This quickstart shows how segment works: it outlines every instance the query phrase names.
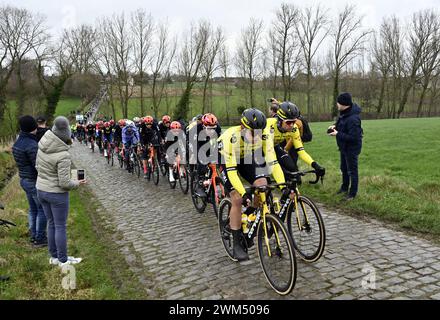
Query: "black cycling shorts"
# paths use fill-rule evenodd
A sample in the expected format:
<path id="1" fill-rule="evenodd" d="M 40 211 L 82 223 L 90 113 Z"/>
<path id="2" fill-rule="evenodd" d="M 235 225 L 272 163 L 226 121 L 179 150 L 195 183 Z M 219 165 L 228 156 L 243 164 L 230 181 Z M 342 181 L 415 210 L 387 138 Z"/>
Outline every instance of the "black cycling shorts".
<path id="1" fill-rule="evenodd" d="M 251 185 L 257 180 L 261 178 L 268 178 L 269 176 L 268 167 L 267 169 L 266 163 L 260 164 L 252 163 L 254 164 L 241 164 L 242 160 L 241 158 L 239 163 L 236 167 L 239 176 L 245 180 Z M 235 190 L 228 178 L 227 174 L 227 170 L 231 170 L 232 168 L 227 169 L 223 163 L 220 167 L 221 175 L 226 191 L 229 193 L 233 190 Z"/>

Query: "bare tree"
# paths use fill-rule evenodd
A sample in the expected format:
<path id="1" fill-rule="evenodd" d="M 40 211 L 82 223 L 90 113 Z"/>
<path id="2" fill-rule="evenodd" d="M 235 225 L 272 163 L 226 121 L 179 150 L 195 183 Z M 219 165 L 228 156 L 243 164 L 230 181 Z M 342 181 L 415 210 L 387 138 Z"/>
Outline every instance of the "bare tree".
<path id="1" fill-rule="evenodd" d="M 307 75 L 307 85 L 306 89 L 307 103 L 307 112 L 309 116 L 313 114 L 311 99 L 311 94 L 313 90 L 311 83 L 313 75 L 313 61 L 318 51 L 318 50 L 330 31 L 328 27 L 329 21 L 325 12 L 326 10 L 319 6 L 313 7 L 307 7 L 300 12 L 299 21 L 295 24 L 298 37 L 302 51 L 302 59 Z"/>
<path id="2" fill-rule="evenodd" d="M 107 23 L 108 29 L 109 43 L 111 50 L 111 64 L 115 74 L 118 93 L 123 116 L 124 118 L 128 118 L 128 102 L 133 93 L 133 79 L 131 75 L 133 60 L 133 42 L 130 36 L 129 26 L 126 20 L 124 13 L 118 15 L 114 15 Z"/>
<path id="3" fill-rule="evenodd" d="M 292 57 L 297 55 L 292 54 L 292 50 L 295 50 L 296 40 L 296 34 L 294 33 L 296 21 L 298 20 L 299 10 L 292 4 L 283 3 L 280 9 L 276 11 L 276 17 L 273 23 L 273 33 L 279 52 L 281 72 L 281 76 L 283 87 L 283 99 L 287 101 L 290 90 L 290 86 L 292 69 Z"/>
<path id="4" fill-rule="evenodd" d="M 47 42 L 48 38 L 44 24 L 44 18 L 25 9 L 14 8 L 10 11 L 8 24 L 13 28 L 13 32 L 11 33 L 9 38 L 10 44 L 9 48 L 11 56 L 15 56 L 15 62 L 14 66 L 17 76 L 18 83 L 17 94 L 17 109 L 16 116 L 19 117 L 23 114 L 26 96 L 25 81 L 22 76 L 22 65 L 27 56 L 32 52 L 33 48 L 42 46 L 43 44 Z"/>
<path id="5" fill-rule="evenodd" d="M 165 22 L 158 25 L 156 33 L 157 35 L 154 42 L 152 58 L 150 62 L 151 82 L 151 89 L 153 108 L 155 117 L 158 117 L 158 113 L 165 90 L 166 80 L 169 77 L 171 65 L 176 52 L 177 44 L 177 38 L 171 39 L 167 26 L 169 24 Z"/>
<path id="6" fill-rule="evenodd" d="M 81 74 L 85 74 L 91 72 L 94 64 L 94 54 L 93 54 L 96 49 L 96 33 L 95 29 L 91 26 L 87 25 L 80 25 L 80 26 L 64 31 L 65 35 L 64 41 L 64 45 L 69 52 L 72 62 L 74 65 L 75 71 Z"/>
<path id="7" fill-rule="evenodd" d="M 34 48 L 34 52 L 37 58 L 37 73 L 41 89 L 46 100 L 46 113 L 50 122 L 54 115 L 66 81 L 75 73 L 76 56 L 74 52 L 74 49 L 66 45 L 70 41 L 69 36 L 69 32 L 65 31 L 61 37 L 58 45 L 51 45 L 40 48 Z"/>
<path id="8" fill-rule="evenodd" d="M 189 106 L 192 89 L 199 76 L 199 72 L 205 57 L 207 48 L 210 26 L 209 22 L 201 21 L 196 25 L 192 24 L 189 32 L 184 39 L 178 61 L 179 65 L 180 73 L 183 74 L 185 81 L 185 85 L 183 93 L 176 107 L 174 115 L 176 119 L 185 119 L 189 110 Z"/>
<path id="9" fill-rule="evenodd" d="M 428 37 L 428 41 L 424 43 L 421 62 L 422 82 L 422 92 L 421 90 L 417 111 L 417 117 L 420 117 L 422 114 L 422 108 L 427 90 L 429 85 L 432 80 L 434 72 L 440 64 L 440 19 L 438 15 L 433 11 L 426 13 L 426 20 Z"/>
<path id="10" fill-rule="evenodd" d="M 268 32 L 267 42 L 268 46 L 265 50 L 269 53 L 270 61 L 268 68 L 269 73 L 268 75 L 272 82 L 271 88 L 272 90 L 272 97 L 277 97 L 278 81 L 278 73 L 280 69 L 280 57 L 278 44 L 275 33 L 275 31 L 272 27 Z"/>
<path id="11" fill-rule="evenodd" d="M 236 66 L 242 77 L 246 78 L 247 84 L 249 102 L 251 106 L 255 106 L 254 87 L 256 81 L 261 73 L 261 69 L 260 65 L 263 52 L 263 48 L 260 42 L 261 40 L 261 35 L 263 31 L 263 21 L 254 19 L 252 18 L 249 23 L 248 27 L 242 31 L 238 46 L 236 60 Z"/>
<path id="12" fill-rule="evenodd" d="M 154 29 L 153 16 L 152 18 L 151 14 L 147 15 L 146 11 L 142 9 L 137 9 L 132 15 L 132 19 L 131 24 L 132 32 L 134 39 L 134 59 L 137 71 L 139 75 L 140 79 L 140 100 L 141 114 L 145 116 L 144 97 L 144 86 L 145 70 L 149 63 L 149 59 L 152 59 L 149 55 L 152 44 L 152 37 Z"/>
<path id="13" fill-rule="evenodd" d="M 111 39 L 109 35 L 109 30 L 111 21 L 107 19 L 102 19 L 97 22 L 97 43 L 95 52 L 94 57 L 94 66 L 96 70 L 101 76 L 104 81 L 106 86 L 106 90 L 108 94 L 108 101 L 111 107 L 113 117 L 115 120 L 116 116 L 115 100 L 114 93 L 116 80 L 115 77 L 116 72 L 115 71 L 113 61 L 113 51 L 111 45 Z"/>
<path id="14" fill-rule="evenodd" d="M 211 28 L 208 31 L 208 41 L 206 53 L 203 61 L 202 68 L 202 73 L 204 80 L 203 87 L 202 108 L 201 113 L 204 114 L 208 107 L 207 104 L 207 90 L 210 79 L 211 80 L 213 73 L 220 67 L 216 63 L 219 52 L 225 40 L 223 32 L 221 28 L 217 28 L 214 32 Z"/>
<path id="15" fill-rule="evenodd" d="M 332 63 L 331 67 L 334 79 L 333 100 L 334 105 L 332 115 L 336 117 L 337 113 L 336 101 L 339 94 L 339 83 L 342 70 L 360 54 L 363 49 L 364 43 L 371 31 L 362 30 L 362 19 L 356 16 L 356 7 L 347 5 L 342 12 L 340 12 L 332 29 L 331 36 L 333 40 L 332 56 Z"/>
<path id="16" fill-rule="evenodd" d="M 231 64 L 230 57 L 227 46 L 223 44 L 220 50 L 219 57 L 219 64 L 222 76 L 223 76 L 224 80 L 224 95 L 225 101 L 226 119 L 228 126 L 230 122 L 230 116 L 229 112 L 230 106 L 230 95 L 228 83 L 229 72 Z"/>
<path id="17" fill-rule="evenodd" d="M 427 46 L 429 46 L 429 41 L 432 31 L 434 20 L 431 16 L 433 13 L 427 9 L 413 14 L 408 39 L 409 43 L 409 47 L 403 60 L 404 79 L 403 92 L 399 103 L 399 107 L 397 112 L 397 116 L 399 119 L 407 103 L 408 97 L 411 90 L 414 86 L 416 82 L 420 77 L 419 72 L 418 72 L 421 67 L 424 53 L 428 50 Z"/>

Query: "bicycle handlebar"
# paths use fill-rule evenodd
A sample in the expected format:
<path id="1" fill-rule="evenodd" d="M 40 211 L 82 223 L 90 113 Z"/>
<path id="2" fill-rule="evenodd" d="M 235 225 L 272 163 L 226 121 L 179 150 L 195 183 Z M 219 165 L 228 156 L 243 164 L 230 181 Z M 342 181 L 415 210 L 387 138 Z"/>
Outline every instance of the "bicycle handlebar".
<path id="1" fill-rule="evenodd" d="M 253 186 L 245 188 L 246 192 L 254 193 L 255 191 L 264 192 L 267 190 L 272 190 L 282 186 L 286 186 L 291 185 L 291 181 L 286 181 L 285 183 L 275 184 L 273 184 L 262 186 L 257 187 Z M 288 172 L 287 173 L 293 176 L 304 176 L 311 173 L 315 174 L 316 179 L 313 181 L 309 181 L 310 184 L 317 184 L 320 179 L 322 183 L 323 181 L 323 177 L 318 175 L 316 171 L 317 170 L 311 170 L 309 171 Z"/>

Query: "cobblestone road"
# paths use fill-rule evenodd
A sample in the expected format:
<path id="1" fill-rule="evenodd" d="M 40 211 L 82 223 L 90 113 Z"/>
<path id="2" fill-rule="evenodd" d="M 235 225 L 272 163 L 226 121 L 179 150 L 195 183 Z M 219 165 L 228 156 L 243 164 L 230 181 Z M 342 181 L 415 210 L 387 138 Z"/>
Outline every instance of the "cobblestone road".
<path id="1" fill-rule="evenodd" d="M 232 262 L 226 255 L 220 241 L 215 217 L 211 207 L 202 215 L 196 213 L 189 195 L 184 196 L 178 187 L 172 191 L 164 178 L 157 187 L 142 179 L 136 179 L 117 167 L 108 166 L 104 158 L 92 153 L 84 146 L 79 146 L 76 141 L 71 151 L 75 165 L 86 170 L 90 186 L 106 211 L 110 215 L 109 220 L 124 238 L 119 241 L 121 252 L 127 252 L 127 245 L 131 245 L 141 259 L 142 273 L 150 275 L 147 285 L 152 299 L 440 299 L 440 247 L 426 240 L 387 228 L 380 222 L 368 222 L 329 211 L 321 207 L 327 231 L 327 242 L 324 256 L 316 264 L 306 264 L 298 260 L 298 277 L 293 293 L 282 298 L 272 290 L 264 277 L 254 248 L 251 248 L 251 260 L 241 264 Z M 364 288 L 361 281 L 375 275 L 375 288 Z M 131 261 L 132 255 L 127 254 L 127 262 Z"/>

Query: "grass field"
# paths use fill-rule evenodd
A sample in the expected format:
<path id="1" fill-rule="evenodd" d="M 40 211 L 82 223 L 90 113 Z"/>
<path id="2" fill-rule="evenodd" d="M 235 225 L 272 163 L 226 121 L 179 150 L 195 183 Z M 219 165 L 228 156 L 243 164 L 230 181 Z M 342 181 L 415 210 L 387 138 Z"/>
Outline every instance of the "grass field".
<path id="1" fill-rule="evenodd" d="M 62 115 L 68 116 L 72 111 L 79 109 L 81 102 L 81 98 L 71 97 L 63 97 L 60 101 L 57 107 L 56 111 L 55 116 Z M 17 125 L 16 121 L 10 121 L 7 113 L 4 121 L 0 123 L 0 136 L 8 136 L 12 134 L 16 131 Z M 15 100 L 8 100 L 8 109 L 11 115 L 15 116 L 16 104 Z M 33 112 L 30 110 L 28 110 L 27 113 L 37 116 L 40 114 L 38 111 Z M 12 119 L 15 119 L 14 116 L 12 116 Z"/>
<path id="2" fill-rule="evenodd" d="M 14 221 L 18 226 L 9 230 L 0 227 L 0 275 L 10 275 L 10 280 L 0 283 L 0 299 L 127 299 L 148 299 L 144 289 L 131 271 L 108 234 L 114 233 L 99 226 L 95 203 L 91 194 L 87 189 L 78 190 L 70 193 L 70 207 L 68 223 L 68 251 L 69 255 L 84 257 L 84 261 L 76 267 L 76 290 L 63 290 L 62 283 L 64 275 L 58 266 L 49 266 L 47 248 L 34 249 L 28 241 L 27 226 L 27 203 L 25 195 L 19 185 L 18 176 L 15 176 L 0 194 L 0 201 L 6 205 L 6 212 L 0 212 L 0 217 Z"/>
<path id="3" fill-rule="evenodd" d="M 367 214 L 387 221 L 392 221 L 405 228 L 425 233 L 440 235 L 440 118 L 430 118 L 428 119 L 413 119 L 391 120 L 363 121 L 364 137 L 364 143 L 359 162 L 360 185 L 358 198 L 354 201 L 347 204 L 342 202 L 340 197 L 336 197 L 335 193 L 339 188 L 342 180 L 339 168 L 339 154 L 336 144 L 335 138 L 328 137 L 325 132 L 330 123 L 312 123 L 311 127 L 314 134 L 313 141 L 305 146 L 307 150 L 317 162 L 326 167 L 327 172 L 324 185 L 313 186 L 303 183 L 302 191 L 318 201 L 342 209 L 348 209 L 352 212 Z"/>

